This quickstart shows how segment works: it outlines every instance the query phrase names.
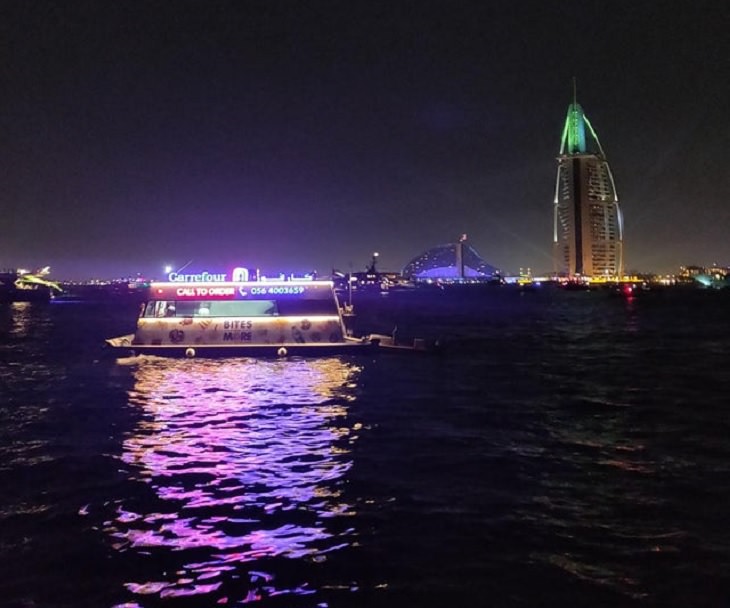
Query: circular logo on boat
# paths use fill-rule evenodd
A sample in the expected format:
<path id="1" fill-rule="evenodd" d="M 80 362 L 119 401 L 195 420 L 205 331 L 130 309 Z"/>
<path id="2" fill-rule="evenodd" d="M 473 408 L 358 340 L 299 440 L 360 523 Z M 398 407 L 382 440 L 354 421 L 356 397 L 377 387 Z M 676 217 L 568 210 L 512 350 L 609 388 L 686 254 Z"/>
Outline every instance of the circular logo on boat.
<path id="1" fill-rule="evenodd" d="M 175 343 L 179 343 L 183 341 L 184 339 L 184 332 L 180 330 L 176 329 L 169 332 L 169 337 L 171 342 Z"/>

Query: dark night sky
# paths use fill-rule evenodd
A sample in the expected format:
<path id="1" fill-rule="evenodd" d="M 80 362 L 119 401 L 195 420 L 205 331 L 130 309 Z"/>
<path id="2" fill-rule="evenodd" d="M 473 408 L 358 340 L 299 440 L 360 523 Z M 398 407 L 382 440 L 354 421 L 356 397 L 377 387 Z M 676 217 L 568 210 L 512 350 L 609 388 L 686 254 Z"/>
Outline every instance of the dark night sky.
<path id="1" fill-rule="evenodd" d="M 397 270 L 427 247 L 455 240 L 463 232 L 486 260 L 507 272 L 551 270 L 553 188 L 560 134 L 576 75 L 579 100 L 598 133 L 613 170 L 626 222 L 626 268 L 670 273 L 683 264 L 730 264 L 730 184 L 727 151 L 730 140 L 730 9 L 720 1 L 406 2 L 237 1 L 49 2 L 18 0 L 0 2 L 0 267 L 52 265 L 54 279 L 109 277 L 138 273 L 159 276 L 164 263 L 211 271 L 242 264 L 269 272 L 364 268 L 373 251 L 380 252 L 381 268 Z"/>

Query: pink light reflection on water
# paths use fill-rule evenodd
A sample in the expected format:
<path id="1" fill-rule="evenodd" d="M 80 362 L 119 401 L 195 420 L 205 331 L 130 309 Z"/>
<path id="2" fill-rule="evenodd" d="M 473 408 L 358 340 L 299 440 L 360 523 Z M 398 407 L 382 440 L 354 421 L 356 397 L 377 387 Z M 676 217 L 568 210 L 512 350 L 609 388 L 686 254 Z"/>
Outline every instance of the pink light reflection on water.
<path id="1" fill-rule="evenodd" d="M 188 595 L 219 594 L 218 602 L 239 601 L 264 594 L 312 592 L 305 581 L 290 589 L 276 589 L 269 574 L 265 588 L 259 585 L 261 566 L 254 575 L 244 574 L 260 560 L 274 558 L 317 559 L 350 545 L 355 531 L 340 522 L 355 513 L 353 507 L 342 500 L 340 489 L 352 464 L 349 450 L 361 426 L 347 419 L 348 403 L 355 398 L 359 367 L 336 358 L 311 360 L 146 360 L 134 367 L 135 387 L 130 393 L 130 403 L 143 411 L 143 418 L 124 444 L 123 458 L 132 480 L 149 484 L 157 498 L 149 503 L 149 512 L 138 503 L 118 505 L 116 517 L 107 528 L 118 550 L 151 554 L 157 563 L 169 562 L 162 572 L 149 572 L 150 582 L 130 582 L 125 587 L 134 594 L 155 594 L 165 598 Z M 233 578 L 239 588 L 248 578 L 249 586 L 238 591 L 239 597 L 228 597 Z"/>

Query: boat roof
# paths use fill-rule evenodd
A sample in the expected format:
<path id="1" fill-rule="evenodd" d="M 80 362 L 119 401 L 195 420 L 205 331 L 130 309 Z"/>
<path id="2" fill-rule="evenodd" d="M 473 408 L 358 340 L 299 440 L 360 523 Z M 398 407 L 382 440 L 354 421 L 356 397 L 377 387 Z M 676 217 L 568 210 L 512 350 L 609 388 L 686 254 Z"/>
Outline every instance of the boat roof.
<path id="1" fill-rule="evenodd" d="M 154 282 L 150 284 L 151 299 L 158 300 L 175 300 L 186 299 L 193 300 L 221 299 L 228 300 L 294 298 L 311 299 L 334 298 L 333 281 L 293 280 L 277 280 L 275 281 L 216 282 Z"/>
<path id="2" fill-rule="evenodd" d="M 328 280 L 311 280 L 307 279 L 271 280 L 270 279 L 257 281 L 157 281 L 150 284 L 153 287 L 186 286 L 204 286 L 208 287 L 215 286 L 271 286 L 294 285 L 301 285 L 332 286 L 334 281 Z"/>

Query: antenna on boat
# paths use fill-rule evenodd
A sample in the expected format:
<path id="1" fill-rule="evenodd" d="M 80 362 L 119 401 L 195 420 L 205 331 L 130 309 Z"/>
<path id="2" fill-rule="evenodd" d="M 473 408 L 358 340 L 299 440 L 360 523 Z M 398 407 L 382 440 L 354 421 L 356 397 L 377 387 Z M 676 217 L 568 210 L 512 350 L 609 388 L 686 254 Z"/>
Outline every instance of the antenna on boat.
<path id="1" fill-rule="evenodd" d="M 352 269 L 353 265 L 351 260 L 349 263 L 349 272 L 347 276 L 348 292 L 348 304 L 351 310 L 352 308 Z"/>

